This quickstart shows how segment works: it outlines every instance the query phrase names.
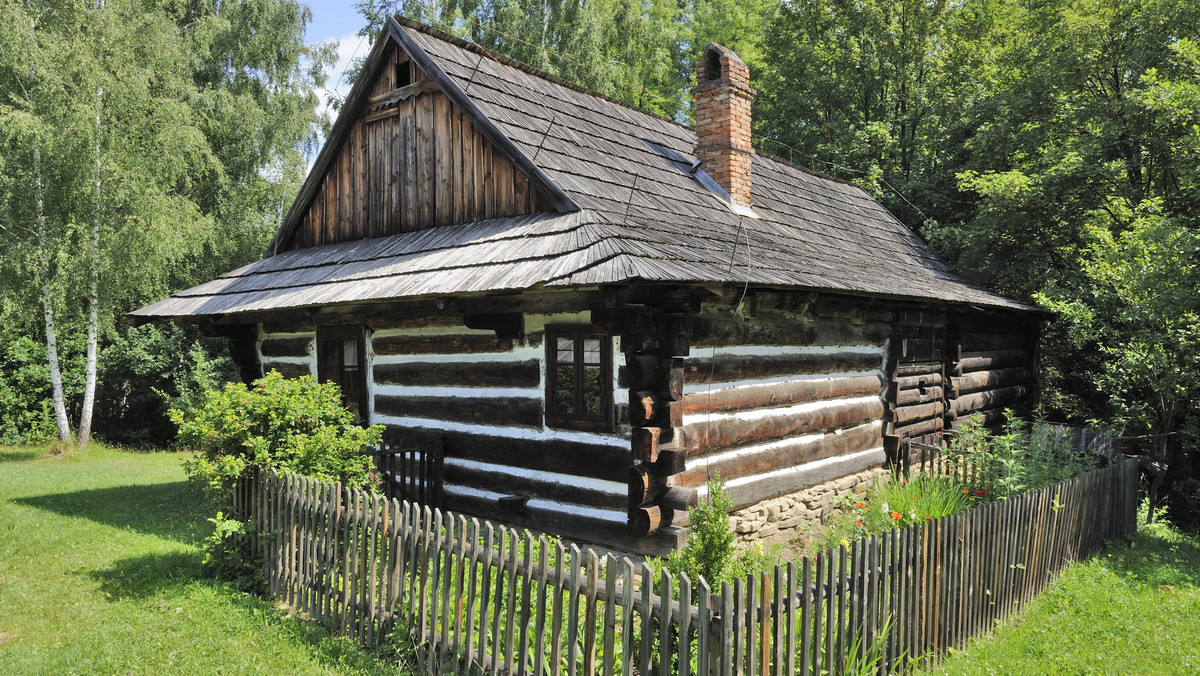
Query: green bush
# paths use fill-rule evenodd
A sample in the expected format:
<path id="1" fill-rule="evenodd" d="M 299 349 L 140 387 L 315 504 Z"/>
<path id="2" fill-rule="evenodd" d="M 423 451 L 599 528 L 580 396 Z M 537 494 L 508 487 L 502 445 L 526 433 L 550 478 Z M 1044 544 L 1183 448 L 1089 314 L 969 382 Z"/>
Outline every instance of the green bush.
<path id="1" fill-rule="evenodd" d="M 667 561 L 667 567 L 676 574 L 686 573 L 691 581 L 697 581 L 701 575 L 713 588 L 735 576 L 735 535 L 729 523 L 729 512 L 733 507 L 732 499 L 723 492 L 724 482 L 718 473 L 707 482 L 708 496 L 706 500 L 688 510 L 691 530 L 684 548 L 670 554 Z"/>
<path id="2" fill-rule="evenodd" d="M 0 329 L 0 444 L 13 445 L 43 441 L 54 437 L 56 433 L 49 364 L 45 343 L 27 336 L 15 334 L 8 329 Z M 71 415 L 75 415 L 73 408 L 82 393 L 83 353 L 83 341 L 63 335 L 58 339 L 58 347 L 63 373 L 64 394 Z"/>
<path id="3" fill-rule="evenodd" d="M 228 383 L 221 391 L 207 391 L 199 405 L 188 414 L 182 408 L 171 408 L 168 415 L 177 426 L 180 446 L 198 452 L 197 458 L 186 463 L 186 470 L 192 479 L 200 482 L 220 500 L 229 496 L 235 484 L 253 468 L 290 471 L 328 481 L 339 481 L 349 487 L 375 489 L 378 483 L 369 457 L 360 454 L 364 447 L 376 444 L 381 440 L 383 426 L 363 428 L 355 424 L 356 417 L 342 406 L 340 390 L 335 383 L 319 384 L 310 376 L 287 380 L 274 370 L 248 387 L 241 383 Z"/>
<path id="4" fill-rule="evenodd" d="M 369 457 L 362 454 L 363 447 L 380 442 L 383 426 L 358 427 L 355 416 L 342 405 L 339 386 L 331 383 L 319 384 L 310 376 L 287 380 L 274 370 L 248 387 L 242 383 L 229 383 L 221 390 L 208 390 L 197 400 L 184 396 L 168 411 L 172 422 L 178 426 L 178 444 L 198 454 L 184 465 L 190 479 L 203 487 L 218 505 L 213 534 L 202 543 L 207 571 L 248 591 L 260 588 L 260 576 L 245 547 L 246 537 L 255 526 L 223 512 L 230 506 L 234 487 L 254 470 L 278 469 L 330 481 L 339 481 L 348 487 L 375 490 L 379 483 Z"/>
<path id="5" fill-rule="evenodd" d="M 1007 417 L 1010 421 L 1003 434 L 989 434 L 977 417 L 972 417 L 956 434 L 951 443 L 958 454 L 949 453 L 945 456 L 957 474 L 969 477 L 973 490 L 983 490 L 987 500 L 998 500 L 1022 494 L 1078 476 L 1098 466 L 1098 458 L 1077 453 L 1066 439 L 1056 433 L 1052 425 L 1040 421 L 1027 426 L 1009 411 Z"/>

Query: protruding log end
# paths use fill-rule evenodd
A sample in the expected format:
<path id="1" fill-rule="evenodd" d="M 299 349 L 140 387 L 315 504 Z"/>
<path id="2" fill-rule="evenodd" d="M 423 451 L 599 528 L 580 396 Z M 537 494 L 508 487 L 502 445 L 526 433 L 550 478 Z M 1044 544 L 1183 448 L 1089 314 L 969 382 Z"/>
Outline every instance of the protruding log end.
<path id="1" fill-rule="evenodd" d="M 634 459 L 650 463 L 656 462 L 660 454 L 660 441 L 663 429 L 656 427 L 635 427 L 632 431 L 632 450 Z"/>
<path id="2" fill-rule="evenodd" d="M 662 524 L 662 510 L 656 505 L 649 505 L 632 509 L 629 515 L 629 532 L 632 537 L 644 537 L 658 530 Z"/>

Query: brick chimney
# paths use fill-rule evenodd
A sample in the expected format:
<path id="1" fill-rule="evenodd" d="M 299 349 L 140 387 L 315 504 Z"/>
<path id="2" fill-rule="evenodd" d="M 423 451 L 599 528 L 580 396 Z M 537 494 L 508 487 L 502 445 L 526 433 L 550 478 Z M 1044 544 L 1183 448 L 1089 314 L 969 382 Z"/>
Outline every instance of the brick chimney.
<path id="1" fill-rule="evenodd" d="M 734 52 L 723 46 L 711 42 L 706 48 L 697 68 L 697 84 L 692 93 L 696 107 L 696 123 L 697 145 L 695 153 L 700 162 L 700 168 L 729 193 L 735 204 L 749 207 L 751 203 L 751 157 L 754 153 L 751 144 L 751 102 L 757 92 L 749 86 L 749 68 Z"/>

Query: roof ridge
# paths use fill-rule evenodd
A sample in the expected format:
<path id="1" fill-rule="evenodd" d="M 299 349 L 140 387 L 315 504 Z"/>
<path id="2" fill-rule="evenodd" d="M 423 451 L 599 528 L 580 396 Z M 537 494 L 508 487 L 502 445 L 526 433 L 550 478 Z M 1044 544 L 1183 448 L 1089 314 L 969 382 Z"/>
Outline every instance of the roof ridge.
<path id="1" fill-rule="evenodd" d="M 402 26 L 412 29 L 471 52 L 480 55 L 544 80 L 625 108 L 669 123 L 694 132 L 694 127 L 682 124 L 675 120 L 595 91 L 566 79 L 491 50 L 478 44 L 415 20 L 397 13 L 393 18 Z"/>

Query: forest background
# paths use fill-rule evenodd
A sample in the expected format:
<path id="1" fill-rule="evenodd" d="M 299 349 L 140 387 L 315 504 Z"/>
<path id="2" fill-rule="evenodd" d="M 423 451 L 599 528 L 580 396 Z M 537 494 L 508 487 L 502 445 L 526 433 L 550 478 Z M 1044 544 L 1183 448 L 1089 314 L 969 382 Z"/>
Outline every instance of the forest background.
<path id="1" fill-rule="evenodd" d="M 1196 525 L 1200 517 L 1200 307 L 1200 3 L 1190 0 L 446 0 L 364 0 L 355 4 L 366 37 L 375 36 L 388 13 L 402 13 L 612 97 L 688 124 L 695 61 L 709 41 L 728 45 L 752 67 L 755 149 L 866 188 L 969 280 L 1056 312 L 1043 334 L 1041 416 L 1076 424 L 1096 421 L 1134 438 L 1137 449 L 1169 462 L 1175 518 Z M 86 440 L 93 429 L 110 443 L 163 444 L 174 436 L 165 408 L 198 387 L 235 376 L 222 342 L 171 324 L 131 327 L 125 312 L 260 258 L 331 122 L 316 98 L 336 57 L 334 44 L 305 42 L 310 10 L 292 0 L 0 0 L 0 444 L 50 438 Z"/>

